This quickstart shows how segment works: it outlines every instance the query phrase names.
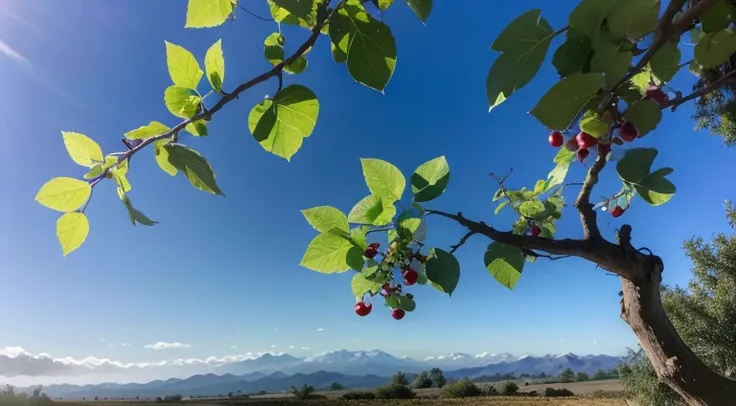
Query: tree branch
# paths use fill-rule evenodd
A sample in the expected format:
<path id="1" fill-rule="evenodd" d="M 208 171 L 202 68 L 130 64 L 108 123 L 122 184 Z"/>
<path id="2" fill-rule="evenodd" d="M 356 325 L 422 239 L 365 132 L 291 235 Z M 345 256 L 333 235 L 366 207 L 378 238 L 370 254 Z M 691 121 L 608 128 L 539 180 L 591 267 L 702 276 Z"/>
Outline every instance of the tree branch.
<path id="1" fill-rule="evenodd" d="M 732 70 L 714 82 L 694 92 L 687 96 L 672 99 L 662 106 L 662 109 L 671 108 L 671 111 L 675 111 L 677 107 L 689 101 L 708 94 L 716 90 L 726 84 L 732 82 L 733 77 L 736 75 L 736 70 Z"/>
<path id="2" fill-rule="evenodd" d="M 315 26 L 311 30 L 311 34 L 307 40 L 290 56 L 274 67 L 270 70 L 240 85 L 232 93 L 223 93 L 222 97 L 211 109 L 201 111 L 194 116 L 184 120 L 164 133 L 145 139 L 133 148 L 124 153 L 119 159 L 118 163 L 105 170 L 105 174 L 149 145 L 161 140 L 171 138 L 189 124 L 199 120 L 210 120 L 212 116 L 225 106 L 225 105 L 238 98 L 239 94 L 267 80 L 281 75 L 284 67 L 292 63 L 307 52 L 315 43 L 319 37 L 322 29 L 336 11 L 346 0 L 341 0 L 330 14 L 320 18 L 319 12 Z M 105 177 L 103 176 L 91 183 L 92 187 L 96 186 Z"/>
<path id="3" fill-rule="evenodd" d="M 597 215 L 590 200 L 590 196 L 594 187 L 598 182 L 599 174 L 606 165 L 606 152 L 599 146 L 597 152 L 598 153 L 596 162 L 591 166 L 578 196 L 574 204 L 579 212 L 584 233 L 584 239 L 598 240 L 602 239 L 597 223 Z"/>
<path id="4" fill-rule="evenodd" d="M 476 234 L 476 232 L 474 231 L 470 231 L 462 237 L 459 242 L 460 243 L 450 246 L 451 250 L 450 251 L 451 254 L 455 252 L 459 247 L 465 244 L 470 237 Z"/>

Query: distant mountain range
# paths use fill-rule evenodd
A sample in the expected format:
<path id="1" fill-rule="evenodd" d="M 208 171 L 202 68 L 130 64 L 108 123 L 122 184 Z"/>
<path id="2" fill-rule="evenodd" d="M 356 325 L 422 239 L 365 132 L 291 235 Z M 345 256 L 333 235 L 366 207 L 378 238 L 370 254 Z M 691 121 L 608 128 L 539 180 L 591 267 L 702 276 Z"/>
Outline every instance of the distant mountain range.
<path id="1" fill-rule="evenodd" d="M 324 389 L 335 381 L 347 388 L 370 388 L 386 383 L 395 372 L 402 371 L 410 375 L 436 367 L 442 368 L 447 379 L 472 378 L 507 374 L 556 375 L 568 368 L 578 372 L 593 374 L 601 369 L 606 371 L 616 367 L 622 358 L 605 355 L 591 355 L 581 356 L 569 353 L 564 354 L 539 356 L 483 353 L 475 355 L 456 353 L 433 357 L 420 361 L 405 357 L 398 358 L 380 350 L 366 351 L 339 350 L 302 358 L 286 354 L 274 355 L 268 353 L 256 358 L 218 366 L 216 373 L 196 375 L 183 379 L 156 380 L 148 383 L 81 385 L 52 385 L 44 387 L 44 392 L 53 397 L 76 398 L 106 397 L 111 398 L 157 397 L 174 394 L 189 395 L 220 395 L 232 392 L 251 393 L 262 391 L 278 391 L 305 384 Z"/>

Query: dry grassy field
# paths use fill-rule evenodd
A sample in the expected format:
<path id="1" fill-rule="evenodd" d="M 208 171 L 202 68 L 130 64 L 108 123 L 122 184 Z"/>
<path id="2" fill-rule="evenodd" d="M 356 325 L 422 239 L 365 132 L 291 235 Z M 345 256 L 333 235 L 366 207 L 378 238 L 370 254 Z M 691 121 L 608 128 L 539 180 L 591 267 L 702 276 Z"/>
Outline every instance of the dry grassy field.
<path id="1" fill-rule="evenodd" d="M 478 397 L 472 398 L 443 400 L 439 399 L 387 400 L 349 400 L 335 399 L 304 401 L 298 401 L 294 399 L 278 398 L 247 399 L 236 401 L 186 401 L 181 403 L 188 406 L 220 406 L 233 405 L 256 406 L 275 406 L 279 405 L 292 406 L 304 405 L 363 406 L 378 406 L 382 405 L 399 406 L 459 405 L 468 406 L 627 406 L 625 401 L 621 399 L 599 399 L 579 397 L 563 398 L 519 397 Z M 161 403 L 145 402 L 89 402 L 81 403 L 65 402 L 60 405 L 83 405 L 98 404 L 106 406 L 130 406 L 131 404 L 148 406 L 161 405 Z"/>

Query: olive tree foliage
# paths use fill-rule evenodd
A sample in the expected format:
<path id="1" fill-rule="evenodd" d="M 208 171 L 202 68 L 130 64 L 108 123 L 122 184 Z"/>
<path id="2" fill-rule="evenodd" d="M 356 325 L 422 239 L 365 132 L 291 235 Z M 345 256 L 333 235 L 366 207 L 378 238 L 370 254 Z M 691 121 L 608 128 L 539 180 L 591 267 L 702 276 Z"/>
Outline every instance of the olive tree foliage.
<path id="1" fill-rule="evenodd" d="M 667 179 L 674 169 L 656 166 L 657 149 L 632 146 L 643 136 L 656 137 L 656 128 L 667 113 L 687 102 L 722 93 L 734 75 L 729 62 L 736 50 L 731 3 L 726 0 L 621 0 L 582 0 L 569 14 L 566 25 L 555 29 L 536 8 L 514 18 L 490 45 L 497 56 L 485 81 L 490 112 L 521 88 L 529 84 L 550 54 L 552 67 L 561 77 L 530 109 L 531 116 L 551 131 L 550 143 L 559 149 L 548 173 L 521 189 L 507 187 L 507 177 L 496 176 L 495 211 L 511 210 L 519 216 L 512 224 L 498 227 L 454 213 L 434 210 L 427 205 L 447 191 L 451 168 L 443 155 L 426 161 L 407 178 L 395 165 L 377 158 L 360 158 L 367 191 L 348 212 L 326 205 L 301 211 L 317 234 L 307 248 L 300 265 L 320 273 L 355 272 L 351 285 L 359 316 L 371 313 L 371 298 L 380 295 L 397 320 L 418 306 L 413 294 L 402 292 L 404 286 L 419 283 L 451 295 L 460 280 L 460 266 L 453 253 L 474 235 L 492 240 L 481 258 L 491 276 L 511 290 L 516 285 L 526 264 L 541 258 L 558 259 L 570 256 L 585 258 L 622 278 L 622 316 L 637 334 L 657 373 L 690 404 L 722 404 L 725 398 L 702 382 L 736 390 L 736 383 L 710 370 L 694 357 L 662 314 L 659 288 L 663 266 L 661 258 L 632 247 L 631 226 L 622 223 L 613 243 L 602 236 L 597 224 L 598 212 L 605 211 L 618 218 L 633 204 L 663 205 L 674 196 L 676 187 Z M 265 150 L 289 161 L 313 132 L 321 107 L 315 92 L 294 82 L 307 70 L 310 51 L 317 40 L 330 41 L 333 62 L 344 65 L 354 81 L 382 93 L 396 69 L 397 48 L 391 29 L 381 17 L 403 3 L 425 24 L 433 7 L 433 0 L 266 0 L 277 28 L 263 40 L 263 55 L 274 67 L 236 86 L 225 81 L 225 58 L 220 41 L 215 42 L 201 60 L 179 44 L 165 43 L 166 60 L 172 83 L 164 91 L 164 102 L 171 114 L 183 120 L 172 127 L 156 120 L 124 133 L 125 151 L 104 154 L 97 143 L 85 135 L 68 131 L 61 132 L 70 157 L 86 171 L 81 178 L 57 177 L 43 185 L 35 198 L 40 204 L 62 213 L 57 223 L 57 232 L 64 256 L 79 248 L 89 235 L 89 225 L 85 210 L 98 183 L 112 180 L 133 224 L 152 226 L 157 224 L 132 204 L 127 174 L 132 156 L 148 148 L 161 169 L 173 177 L 181 174 L 199 191 L 224 196 L 211 165 L 202 155 L 185 144 L 186 136 L 207 137 L 207 124 L 224 106 L 255 85 L 272 79 L 277 92 L 251 108 L 247 123 L 252 136 Z M 185 24 L 188 28 L 216 27 L 233 18 L 242 7 L 237 0 L 188 0 Z M 448 248 L 427 245 L 429 216 L 452 220 L 467 230 L 457 244 Z M 567 205 L 562 192 L 568 187 L 581 188 L 573 204 L 585 235 L 582 239 L 558 238 L 556 230 Z M 618 177 L 622 188 L 596 204 L 589 198 L 600 176 Z M 280 23 L 304 27 L 306 39 L 294 48 L 280 31 Z M 675 78 L 692 73 L 699 79 L 694 92 L 686 94 L 667 85 Z M 582 164 L 588 171 L 582 183 L 565 183 L 569 167 Z M 693 61 L 683 61 L 682 47 L 692 46 Z"/>

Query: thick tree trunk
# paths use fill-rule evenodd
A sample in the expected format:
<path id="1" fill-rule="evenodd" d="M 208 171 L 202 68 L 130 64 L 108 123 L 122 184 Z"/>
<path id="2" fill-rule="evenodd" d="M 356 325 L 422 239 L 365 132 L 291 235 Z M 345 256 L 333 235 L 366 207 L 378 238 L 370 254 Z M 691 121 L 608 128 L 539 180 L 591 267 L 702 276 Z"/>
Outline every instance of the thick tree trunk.
<path id="1" fill-rule="evenodd" d="M 703 363 L 683 341 L 678 334 L 669 319 L 662 304 L 660 293 L 661 273 L 663 269 L 662 262 L 658 257 L 652 256 L 650 269 L 646 277 L 640 277 L 632 281 L 622 277 L 623 293 L 621 316 L 632 328 L 660 378 L 681 396 L 689 406 L 736 406 L 736 380 L 732 380 L 716 372 Z"/>

